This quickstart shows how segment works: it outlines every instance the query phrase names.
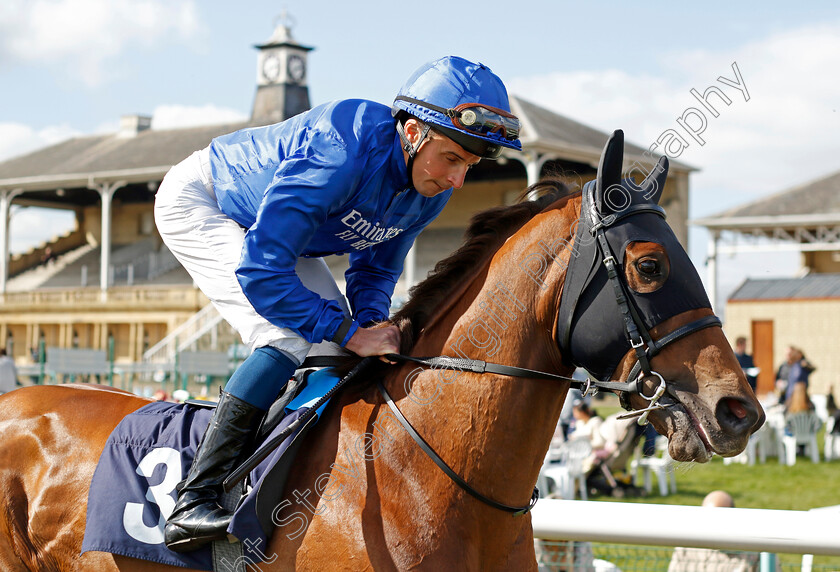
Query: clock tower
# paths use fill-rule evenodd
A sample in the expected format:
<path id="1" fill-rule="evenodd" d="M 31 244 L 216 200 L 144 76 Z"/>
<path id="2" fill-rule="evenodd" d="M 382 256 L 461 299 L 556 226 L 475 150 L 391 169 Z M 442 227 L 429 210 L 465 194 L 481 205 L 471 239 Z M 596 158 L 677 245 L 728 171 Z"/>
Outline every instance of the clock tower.
<path id="1" fill-rule="evenodd" d="M 292 38 L 291 29 L 294 22 L 284 11 L 270 39 L 264 44 L 255 46 L 259 51 L 257 61 L 257 87 L 251 119 L 253 122 L 266 124 L 282 121 L 309 109 L 310 105 L 307 82 L 307 55 L 313 48 L 301 45 Z"/>

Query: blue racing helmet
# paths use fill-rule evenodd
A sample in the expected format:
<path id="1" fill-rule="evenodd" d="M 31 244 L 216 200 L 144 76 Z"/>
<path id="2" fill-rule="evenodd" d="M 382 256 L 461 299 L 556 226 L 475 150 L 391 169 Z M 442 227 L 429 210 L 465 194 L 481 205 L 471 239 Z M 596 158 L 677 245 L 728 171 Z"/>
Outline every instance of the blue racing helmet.
<path id="1" fill-rule="evenodd" d="M 422 65 L 401 88 L 392 106 L 392 113 L 395 117 L 402 111 L 420 120 L 426 125 L 420 140 L 413 146 L 406 140 L 401 123 L 397 127 L 404 147 L 412 159 L 431 126 L 456 142 L 469 152 L 484 158 L 497 159 L 504 147 L 521 150 L 519 138 L 520 122 L 511 112 L 507 91 L 502 81 L 487 67 L 456 56 L 448 56 Z"/>

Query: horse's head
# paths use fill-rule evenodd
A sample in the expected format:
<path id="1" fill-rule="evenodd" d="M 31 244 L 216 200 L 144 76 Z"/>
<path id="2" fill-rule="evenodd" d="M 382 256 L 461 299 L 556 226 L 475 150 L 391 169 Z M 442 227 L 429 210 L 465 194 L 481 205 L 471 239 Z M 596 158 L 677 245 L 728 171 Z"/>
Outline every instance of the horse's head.
<path id="1" fill-rule="evenodd" d="M 597 179 L 584 186 L 580 215 L 575 236 L 574 259 L 568 269 L 558 319 L 558 341 L 566 356 L 599 379 L 639 380 L 636 391 L 623 396 L 623 404 L 636 410 L 655 406 L 647 415 L 659 433 L 668 436 L 673 459 L 707 461 L 713 452 L 727 457 L 743 450 L 751 433 L 763 423 L 763 413 L 723 333 L 693 264 L 666 222 L 664 211 L 658 204 L 667 178 L 668 160 L 662 157 L 642 184 L 621 178 L 623 155 L 623 133 L 617 130 L 607 143 L 599 166 Z"/>

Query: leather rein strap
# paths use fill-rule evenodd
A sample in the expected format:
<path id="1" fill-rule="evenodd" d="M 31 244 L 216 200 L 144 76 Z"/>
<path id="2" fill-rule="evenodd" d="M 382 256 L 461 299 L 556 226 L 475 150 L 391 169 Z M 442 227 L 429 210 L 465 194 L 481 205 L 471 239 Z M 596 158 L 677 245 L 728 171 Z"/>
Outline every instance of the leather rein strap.
<path id="1" fill-rule="evenodd" d="M 539 489 L 535 486 L 528 506 L 517 507 L 498 502 L 483 495 L 473 488 L 448 465 L 419 434 L 401 412 L 381 381 L 377 382 L 379 390 L 388 405 L 402 426 L 427 455 L 452 481 L 469 494 L 480 501 L 494 508 L 511 513 L 515 516 L 528 513 L 535 505 L 540 497 Z"/>
<path id="2" fill-rule="evenodd" d="M 589 378 L 583 381 L 576 379 L 551 373 L 519 367 L 463 358 L 455 358 L 447 356 L 427 357 L 416 357 L 399 354 L 386 354 L 385 358 L 391 361 L 400 361 L 417 363 L 433 369 L 441 369 L 457 371 L 466 371 L 481 374 L 489 373 L 511 377 L 569 382 L 571 386 L 581 390 L 585 395 L 594 389 L 600 389 L 612 391 L 634 392 L 638 390 L 636 381 L 625 382 L 603 381 L 593 380 Z"/>

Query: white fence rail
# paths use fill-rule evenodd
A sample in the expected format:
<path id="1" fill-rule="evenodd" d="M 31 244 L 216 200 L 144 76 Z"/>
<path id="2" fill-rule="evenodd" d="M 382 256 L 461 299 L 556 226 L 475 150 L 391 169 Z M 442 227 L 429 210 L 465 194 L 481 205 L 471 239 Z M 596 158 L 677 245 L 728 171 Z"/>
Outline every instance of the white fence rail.
<path id="1" fill-rule="evenodd" d="M 735 508 L 690 507 L 686 506 L 542 499 L 531 512 L 535 538 L 550 540 L 571 540 L 628 544 L 697 547 L 781 553 L 840 555 L 840 536 L 837 525 L 840 508 L 801 511 Z"/>

